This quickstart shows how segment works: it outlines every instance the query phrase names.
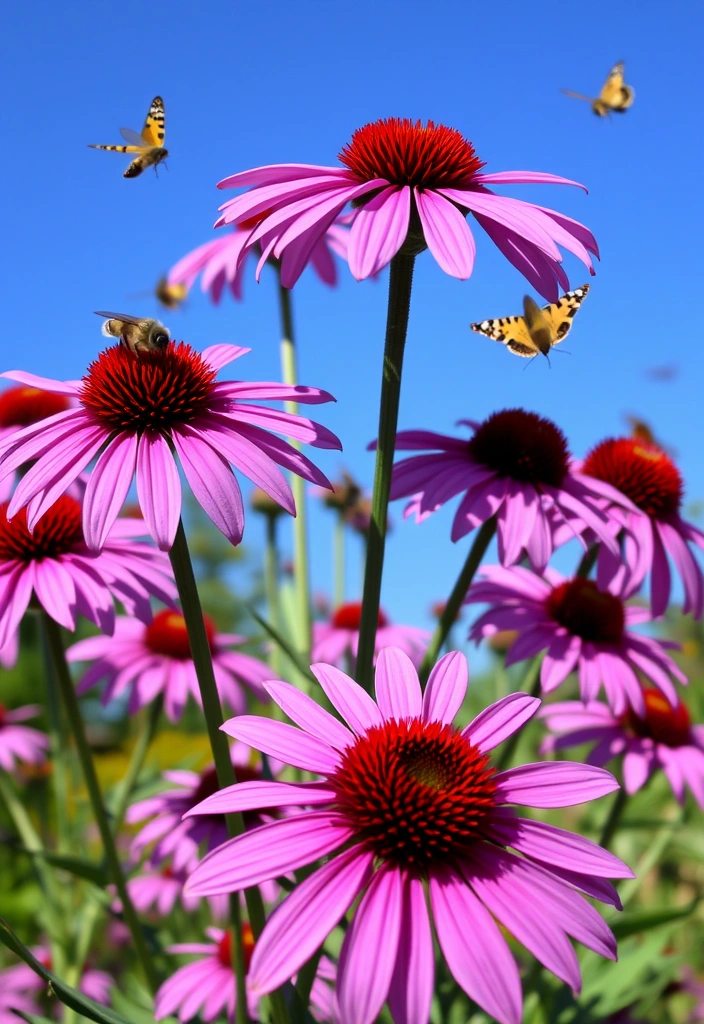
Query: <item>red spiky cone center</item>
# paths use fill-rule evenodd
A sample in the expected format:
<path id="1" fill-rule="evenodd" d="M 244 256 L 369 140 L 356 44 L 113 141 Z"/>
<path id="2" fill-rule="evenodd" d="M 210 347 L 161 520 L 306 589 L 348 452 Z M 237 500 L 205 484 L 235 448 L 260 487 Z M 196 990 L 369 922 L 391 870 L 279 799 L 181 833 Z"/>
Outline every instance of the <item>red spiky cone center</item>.
<path id="1" fill-rule="evenodd" d="M 656 519 L 669 517 L 678 513 L 682 502 L 683 492 L 683 482 L 681 474 L 671 459 L 657 446 L 636 438 L 622 438 L 604 440 L 588 454 L 583 465 L 583 472 L 614 486 L 646 514 Z"/>
<path id="2" fill-rule="evenodd" d="M 546 608 L 551 617 L 571 633 L 588 642 L 616 644 L 622 639 L 625 623 L 625 614 L 623 602 L 611 593 L 600 591 L 594 581 L 577 577 L 561 584 L 552 590 L 546 601 Z"/>
<path id="3" fill-rule="evenodd" d="M 356 631 L 359 631 L 361 622 L 362 602 L 350 602 L 338 607 L 333 614 L 332 619 L 332 624 L 334 628 Z M 389 624 L 385 613 L 379 608 L 377 619 L 378 627 L 381 628 L 385 627 Z"/>
<path id="4" fill-rule="evenodd" d="M 144 640 L 147 647 L 154 653 L 182 660 L 190 660 L 192 656 L 186 624 L 183 616 L 177 612 L 165 609 L 155 615 L 151 624 L 146 628 Z M 204 623 L 211 651 L 214 649 L 214 643 L 216 632 L 214 624 L 208 617 L 204 615 Z"/>
<path id="5" fill-rule="evenodd" d="M 28 386 L 17 386 L 8 389 L 0 394 L 0 428 L 15 427 L 19 428 L 31 425 L 53 415 L 69 409 L 69 401 L 66 396 L 52 393 Z"/>
<path id="6" fill-rule="evenodd" d="M 428 723 L 419 720 L 387 721 L 371 729 L 344 752 L 340 769 L 329 779 L 336 792 L 336 805 L 362 841 L 367 843 L 378 857 L 398 865 L 421 870 L 460 855 L 480 834 L 481 827 L 494 805 L 494 769 L 489 766 L 488 758 L 452 727 L 438 722 Z"/>
<path id="7" fill-rule="evenodd" d="M 561 486 L 569 467 L 569 455 L 565 436 L 550 420 L 522 409 L 510 409 L 494 413 L 480 425 L 468 443 L 471 459 L 496 471 L 500 476 L 535 485 L 545 485 L 557 488 Z"/>
<path id="8" fill-rule="evenodd" d="M 7 519 L 8 503 L 0 504 L 0 563 L 17 560 L 26 563 L 46 558 L 55 559 L 62 555 L 84 549 L 84 541 L 82 529 L 80 505 L 74 498 L 62 495 L 38 521 L 31 533 L 27 527 L 27 515 L 25 509 L 19 511 L 11 520 Z"/>
<path id="9" fill-rule="evenodd" d="M 248 974 L 255 943 L 254 937 L 251 927 L 248 923 L 244 923 L 241 928 L 245 973 Z M 226 967 L 232 967 L 232 933 L 229 929 L 224 934 L 218 945 L 217 955 L 221 964 Z"/>
<path id="10" fill-rule="evenodd" d="M 476 155 L 473 145 L 456 130 L 430 121 L 425 124 L 405 118 L 387 118 L 368 124 L 354 132 L 350 142 L 343 147 L 339 159 L 360 183 L 382 177 L 393 184 L 424 189 L 453 188 L 465 189 L 484 164 Z"/>
<path id="11" fill-rule="evenodd" d="M 638 737 L 648 738 L 673 748 L 691 744 L 691 719 L 687 708 L 682 701 L 673 709 L 663 694 L 655 688 L 648 688 L 643 690 L 645 705 L 645 717 L 641 718 L 631 709 L 623 716 L 622 723 Z"/>
<path id="12" fill-rule="evenodd" d="M 80 401 L 98 420 L 111 430 L 159 430 L 167 433 L 174 424 L 188 423 L 210 408 L 216 373 L 188 344 L 170 342 L 164 352 L 140 352 L 139 357 L 122 345 L 114 346 L 103 351 L 89 367 L 80 387 Z"/>

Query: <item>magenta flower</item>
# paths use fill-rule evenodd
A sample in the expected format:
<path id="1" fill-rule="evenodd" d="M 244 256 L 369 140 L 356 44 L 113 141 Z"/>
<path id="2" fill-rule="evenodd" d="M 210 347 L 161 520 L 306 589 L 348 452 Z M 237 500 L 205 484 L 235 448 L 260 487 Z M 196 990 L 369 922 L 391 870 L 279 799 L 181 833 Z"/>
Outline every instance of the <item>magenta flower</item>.
<path id="1" fill-rule="evenodd" d="M 191 897 L 184 893 L 184 886 L 188 876 L 198 862 L 196 857 L 189 864 L 177 871 L 166 863 L 157 868 L 148 868 L 128 880 L 127 888 L 135 908 L 140 913 L 145 914 L 150 911 L 161 917 L 169 916 L 178 901 L 187 913 L 193 912 L 201 902 L 199 898 Z M 209 900 L 211 912 L 216 919 L 225 918 L 228 912 L 228 897 L 214 897 Z M 123 910 L 120 899 L 115 899 L 112 905 L 113 912 L 119 913 Z"/>
<path id="2" fill-rule="evenodd" d="M 3 986 L 0 990 L 0 1024 L 17 1024 L 22 1018 L 18 1017 L 19 1013 L 40 1017 L 41 1009 L 35 997 L 21 989 L 13 988 L 7 988 Z M 0 971 L 0 987 L 2 984 L 4 971 Z"/>
<path id="3" fill-rule="evenodd" d="M 419 523 L 457 495 L 464 493 L 453 519 L 451 538 L 455 542 L 496 514 L 499 556 L 503 565 L 512 565 L 526 553 L 538 572 L 546 566 L 556 544 L 555 528 L 563 523 L 570 536 L 578 535 L 587 523 L 611 551 L 618 552 L 609 520 L 599 506 L 604 499 L 629 503 L 613 489 L 573 471 L 564 434 L 551 421 L 518 408 L 495 413 L 481 423 L 468 420 L 459 421 L 473 430 L 470 440 L 421 430 L 399 431 L 396 441 L 397 450 L 433 451 L 395 462 L 390 499 L 414 496 L 404 512 L 406 517 L 414 513 Z"/>
<path id="4" fill-rule="evenodd" d="M 166 603 L 172 603 L 176 594 L 168 559 L 149 544 L 135 539 L 147 532 L 142 520 L 122 519 L 115 521 L 105 539 L 103 550 L 98 554 L 86 548 L 81 525 L 81 506 L 74 498 L 64 495 L 57 498 L 35 523 L 31 533 L 27 525 L 27 512 L 23 509 L 9 520 L 7 503 L 0 505 L 0 651 L 13 640 L 22 617 L 32 601 L 42 607 L 49 616 L 67 629 L 75 630 L 77 615 L 83 615 L 105 632 L 112 632 L 115 620 L 114 600 L 120 601 L 130 614 L 147 621 L 151 619 L 150 594 Z"/>
<path id="5" fill-rule="evenodd" d="M 5 669 L 10 669 L 16 664 L 19 653 L 19 636 L 16 631 L 5 643 L 0 649 L 0 665 Z"/>
<path id="6" fill-rule="evenodd" d="M 209 293 L 213 303 L 219 304 L 226 283 L 236 301 L 241 301 L 245 264 L 240 258 L 252 229 L 256 223 L 236 225 L 233 232 L 222 233 L 212 240 L 198 247 L 179 260 L 168 273 L 168 285 L 184 284 L 189 291 L 198 276 L 202 273 L 201 286 L 203 293 Z M 333 254 L 346 260 L 349 229 L 339 222 L 348 218 L 341 218 L 332 224 L 317 242 L 310 255 L 310 261 L 319 279 L 330 287 L 337 284 L 337 269 Z M 256 275 L 258 280 L 262 269 L 258 266 Z M 253 250 L 248 249 L 246 255 Z"/>
<path id="7" fill-rule="evenodd" d="M 470 587 L 465 603 L 490 604 L 489 608 L 471 627 L 469 637 L 477 642 L 501 630 L 517 630 L 519 634 L 506 656 L 506 666 L 546 651 L 541 668 L 541 685 L 544 693 L 550 693 L 574 671 L 578 671 L 581 700 L 586 703 L 595 699 L 602 685 L 613 713 L 621 716 L 630 705 L 639 715 L 645 714 L 645 704 L 637 673 L 647 676 L 658 688 L 674 708 L 679 701 L 672 679 L 687 685 L 687 679 L 665 651 L 668 644 L 634 632 L 630 627 L 651 621 L 647 609 L 625 606 L 622 595 L 600 589 L 594 581 L 578 577 L 566 579 L 552 569 L 546 569 L 543 579 L 523 567 L 488 566 L 481 569 L 481 580 Z"/>
<path id="8" fill-rule="evenodd" d="M 232 965 L 232 932 L 208 927 L 206 933 L 212 943 L 192 943 L 172 945 L 166 951 L 175 954 L 197 954 L 199 959 L 179 968 L 159 989 L 155 997 L 154 1011 L 156 1021 L 175 1014 L 181 1022 L 187 1022 L 198 1013 L 206 1024 L 224 1013 L 230 1021 L 234 1019 L 236 1004 L 235 974 Z M 311 990 L 311 1011 L 318 1020 L 333 1020 L 324 1012 L 331 1008 L 331 989 L 324 982 L 334 976 L 334 965 L 323 956 Z M 241 926 L 245 960 L 245 968 L 248 973 L 254 947 L 254 938 L 249 923 Z M 251 1019 L 258 1019 L 258 998 L 248 992 L 248 1013 Z"/>
<path id="9" fill-rule="evenodd" d="M 312 657 L 314 661 L 320 661 L 338 666 L 348 658 L 356 659 L 359 640 L 362 602 L 351 602 L 340 606 L 332 614 L 328 622 L 313 622 L 313 642 Z M 384 612 L 380 609 L 378 615 L 378 626 L 375 643 L 375 655 L 385 646 L 394 646 L 402 650 L 416 666 L 421 662 L 431 634 L 420 628 L 408 626 L 397 626 L 390 623 Z"/>
<path id="10" fill-rule="evenodd" d="M 181 510 L 181 486 L 174 453 L 195 496 L 213 522 L 234 545 L 241 541 L 245 521 L 242 495 L 230 462 L 294 515 L 293 495 L 279 465 L 313 482 L 328 486 L 328 480 L 304 455 L 268 431 L 273 430 L 320 448 L 341 448 L 339 440 L 329 430 L 306 418 L 254 404 L 248 400 L 289 400 L 311 404 L 332 401 L 331 395 L 318 389 L 261 382 L 216 382 L 217 371 L 249 350 L 226 344 L 212 346 L 199 355 L 188 344 L 171 342 L 166 351 L 137 356 L 120 344 L 103 351 L 80 381 L 58 382 L 18 371 L 2 374 L 50 392 L 69 395 L 79 401 L 78 407 L 53 416 L 0 441 L 0 480 L 28 460 L 37 460 L 21 480 L 9 505 L 10 518 L 27 505 L 29 529 L 97 455 L 98 459 L 85 491 L 83 526 L 89 548 L 100 550 L 124 503 L 135 474 L 139 503 L 152 536 L 163 551 L 173 544 Z"/>
<path id="11" fill-rule="evenodd" d="M 629 499 L 629 507 L 617 502 L 608 505 L 608 510 L 617 527 L 625 529 L 624 561 L 605 552 L 600 553 L 599 580 L 605 583 L 616 576 L 624 578 L 629 593 L 636 593 L 650 570 L 651 608 L 655 616 L 663 615 L 668 606 L 671 588 L 670 558 L 681 578 L 685 597 L 683 611 L 700 618 L 704 610 L 704 578 L 700 567 L 690 548 L 691 543 L 704 551 L 704 533 L 682 518 L 683 481 L 680 472 L 668 455 L 656 446 L 635 437 L 605 440 L 589 453 L 581 468 L 581 473 L 613 486 Z"/>
<path id="12" fill-rule="evenodd" d="M 48 737 L 38 730 L 18 724 L 39 714 L 42 710 L 39 705 L 31 705 L 9 710 L 0 703 L 0 768 L 6 771 L 12 771 L 16 760 L 29 764 L 39 765 L 45 761 L 49 745 Z"/>
<path id="13" fill-rule="evenodd" d="M 427 246 L 444 272 L 464 280 L 472 274 L 476 245 L 466 218 L 469 212 L 511 263 L 551 302 L 558 298 L 558 285 L 565 291 L 570 285 L 561 265 L 559 245 L 575 254 L 593 272 L 590 252 L 598 256 L 597 243 L 588 228 L 555 211 L 493 193 L 488 185 L 538 183 L 579 184 L 571 180 L 540 172 L 516 171 L 485 174 L 472 144 L 453 128 L 392 117 L 372 123 L 356 131 L 340 154 L 341 167 L 294 164 L 270 165 L 236 174 L 221 181 L 218 188 L 254 187 L 223 205 L 216 226 L 260 219 L 243 246 L 241 260 L 255 244 L 263 250 L 260 264 L 271 254 L 281 259 L 282 284 L 292 288 L 324 235 L 348 202 L 355 207 L 348 247 L 350 271 L 360 280 L 383 270 L 408 239 L 416 253 Z"/>
<path id="14" fill-rule="evenodd" d="M 99 636 L 80 641 L 67 650 L 69 662 L 95 661 L 78 683 L 78 692 L 82 694 L 101 681 L 106 681 L 101 703 L 107 704 L 131 687 L 129 710 L 131 714 L 152 701 L 157 694 L 164 693 L 166 716 L 173 722 L 179 721 L 190 693 L 200 705 L 201 698 L 185 622 L 181 613 L 167 609 L 156 614 L 148 627 L 135 619 L 118 617 L 113 637 Z M 246 689 L 250 690 L 257 700 L 269 700 L 261 682 L 271 677 L 271 669 L 256 658 L 229 648 L 246 641 L 244 637 L 217 633 L 213 622 L 206 617 L 206 628 L 210 644 L 216 681 L 221 699 L 237 714 L 246 709 Z"/>
<path id="15" fill-rule="evenodd" d="M 8 968 L 0 970 L 0 1023 L 5 1024 L 17 1024 L 18 1018 L 9 1013 L 3 1018 L 3 999 L 7 1004 L 7 1008 L 12 1009 L 24 1010 L 24 1005 L 12 1000 L 22 1000 L 36 1004 L 31 993 L 40 992 L 46 988 L 46 982 L 25 963 L 19 963 Z M 109 994 L 114 982 L 113 977 L 101 970 L 89 968 L 83 971 L 78 987 L 81 992 L 98 1003 L 109 1005 Z M 53 969 L 50 948 L 42 945 L 30 949 L 36 959 L 49 971 Z M 27 1012 L 42 1012 L 32 1010 Z"/>
<path id="16" fill-rule="evenodd" d="M 540 713 L 552 735 L 543 744 L 543 750 L 552 751 L 584 743 L 597 741 L 587 757 L 588 763 L 602 766 L 615 757 L 623 755 L 624 788 L 629 795 L 637 792 L 655 771 L 662 770 L 668 779 L 677 800 L 683 804 L 687 785 L 700 807 L 704 810 L 704 726 L 692 724 L 688 709 L 682 701 L 674 709 L 657 689 L 649 688 L 643 690 L 645 710 L 640 716 L 632 710 L 618 717 L 602 702 L 593 701 L 585 705 L 579 702 L 564 702 L 544 707 Z"/>
<path id="17" fill-rule="evenodd" d="M 271 696 L 300 728 L 253 716 L 241 716 L 224 724 L 225 731 L 319 778 L 309 783 L 242 783 L 214 795 L 189 813 L 195 815 L 278 807 L 290 810 L 286 818 L 266 824 L 230 841 L 203 859 L 185 888 L 196 896 L 234 891 L 289 872 L 321 858 L 327 859 L 275 909 L 255 947 L 248 980 L 253 994 L 268 993 L 299 970 L 360 896 L 341 949 L 336 990 L 341 1023 L 372 1024 L 387 999 L 396 1024 L 428 1021 L 433 988 L 434 956 L 425 881 L 440 948 L 457 983 L 499 1024 L 518 1024 L 521 1018 L 521 987 L 517 966 L 499 929 L 500 924 L 575 991 L 580 987 L 579 965 L 568 935 L 612 959 L 616 954 L 615 939 L 596 911 L 578 895 L 580 891 L 617 906 L 619 897 L 605 878 L 633 877 L 626 865 L 587 839 L 515 813 L 511 803 L 539 808 L 568 806 L 597 798 L 618 788 L 614 777 L 602 769 L 566 763 L 535 764 L 498 773 L 489 762 L 489 752 L 533 716 L 540 702 L 525 694 L 512 694 L 486 709 L 461 731 L 451 724 L 465 697 L 468 679 L 466 659 L 455 651 L 437 662 L 423 695 L 414 666 L 403 652 L 388 647 L 379 654 L 376 669 L 376 703 L 357 683 L 333 666 L 314 664 L 311 669 L 346 726 L 293 686 L 280 681 L 266 684 Z"/>

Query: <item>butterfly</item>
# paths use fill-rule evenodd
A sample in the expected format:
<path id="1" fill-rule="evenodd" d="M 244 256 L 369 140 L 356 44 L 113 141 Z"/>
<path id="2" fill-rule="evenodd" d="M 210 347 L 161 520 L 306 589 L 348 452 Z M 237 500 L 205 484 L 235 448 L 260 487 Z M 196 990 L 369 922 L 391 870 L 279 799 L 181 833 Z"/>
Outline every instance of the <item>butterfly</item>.
<path id="1" fill-rule="evenodd" d="M 124 146 L 89 144 L 89 148 L 93 148 L 124 153 L 138 154 L 124 172 L 124 177 L 129 178 L 138 177 L 148 166 L 154 166 L 156 172 L 156 166 L 168 156 L 168 151 L 164 148 L 165 130 L 165 117 L 163 99 L 157 95 L 152 102 L 140 135 L 130 129 L 120 128 L 120 134 L 130 144 Z"/>
<path id="2" fill-rule="evenodd" d="M 585 100 L 591 104 L 593 113 L 602 118 L 613 112 L 623 113 L 626 109 L 632 105 L 635 97 L 635 90 L 630 86 L 624 84 L 624 63 L 621 61 L 616 63 L 610 71 L 598 98 L 593 98 L 565 89 L 560 90 L 565 94 L 574 98 Z"/>
<path id="3" fill-rule="evenodd" d="M 587 294 L 590 286 L 586 284 L 564 295 L 555 303 L 540 308 L 530 296 L 524 296 L 524 315 L 487 320 L 469 325 L 472 330 L 505 344 L 510 351 L 519 356 L 529 358 L 541 353 L 547 357 L 552 347 L 564 339 L 570 330 L 573 318 Z"/>

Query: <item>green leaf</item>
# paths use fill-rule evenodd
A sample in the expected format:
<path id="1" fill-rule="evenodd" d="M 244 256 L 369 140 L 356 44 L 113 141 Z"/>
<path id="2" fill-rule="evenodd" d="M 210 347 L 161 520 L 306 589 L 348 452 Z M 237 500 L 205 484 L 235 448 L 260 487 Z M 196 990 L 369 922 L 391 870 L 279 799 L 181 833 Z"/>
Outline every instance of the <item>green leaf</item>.
<path id="1" fill-rule="evenodd" d="M 696 899 L 686 906 L 641 910 L 623 913 L 617 920 L 610 924 L 611 929 L 617 939 L 621 940 L 634 934 L 640 934 L 671 922 L 689 917 L 698 907 L 700 900 Z"/>
<path id="2" fill-rule="evenodd" d="M 31 1014 L 18 1010 L 12 1010 L 16 1015 L 28 1022 L 28 1024 L 56 1024 L 56 1022 L 44 1017 Z"/>
<path id="3" fill-rule="evenodd" d="M 23 961 L 48 984 L 62 1003 L 98 1024 L 133 1024 L 128 1020 L 106 1007 L 102 1006 L 64 983 L 35 958 L 31 952 L 18 938 L 8 923 L 0 916 L 0 941 Z M 43 1022 L 43 1018 L 28 1018 L 35 1022 Z"/>
<path id="4" fill-rule="evenodd" d="M 101 864 L 82 858 L 59 854 L 48 851 L 31 851 L 23 848 L 25 853 L 33 857 L 40 857 L 48 863 L 57 868 L 78 877 L 91 882 L 100 888 L 105 888 L 109 882 L 109 878 L 105 869 Z"/>

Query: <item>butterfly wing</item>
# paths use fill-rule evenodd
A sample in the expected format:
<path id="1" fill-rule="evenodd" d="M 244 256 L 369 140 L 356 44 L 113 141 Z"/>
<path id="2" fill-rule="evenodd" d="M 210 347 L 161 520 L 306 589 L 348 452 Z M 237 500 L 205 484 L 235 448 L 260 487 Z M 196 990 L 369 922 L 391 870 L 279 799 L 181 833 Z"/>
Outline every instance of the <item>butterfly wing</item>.
<path id="1" fill-rule="evenodd" d="M 142 136 L 138 133 L 128 128 L 121 128 L 120 133 L 124 140 L 132 146 L 138 147 L 139 151 L 145 148 L 145 142 Z"/>
<path id="2" fill-rule="evenodd" d="M 504 318 L 493 319 L 471 324 L 471 329 L 505 345 L 513 353 L 522 357 L 529 358 L 539 354 L 539 350 L 531 337 L 524 316 L 512 316 Z"/>
<path id="3" fill-rule="evenodd" d="M 165 113 L 163 99 L 157 95 L 153 100 L 147 115 L 141 135 L 142 145 L 149 147 L 154 147 L 163 148 L 165 139 Z"/>
<path id="4" fill-rule="evenodd" d="M 563 295 L 556 303 L 543 307 L 542 312 L 550 327 L 552 337 L 551 345 L 556 345 L 566 337 L 570 330 L 574 318 L 589 290 L 590 285 L 586 284 Z"/>
<path id="5" fill-rule="evenodd" d="M 599 99 L 611 110 L 615 112 L 622 112 L 633 104 L 635 93 L 633 88 L 624 84 L 624 62 L 617 62 L 611 70 L 601 91 Z"/>

